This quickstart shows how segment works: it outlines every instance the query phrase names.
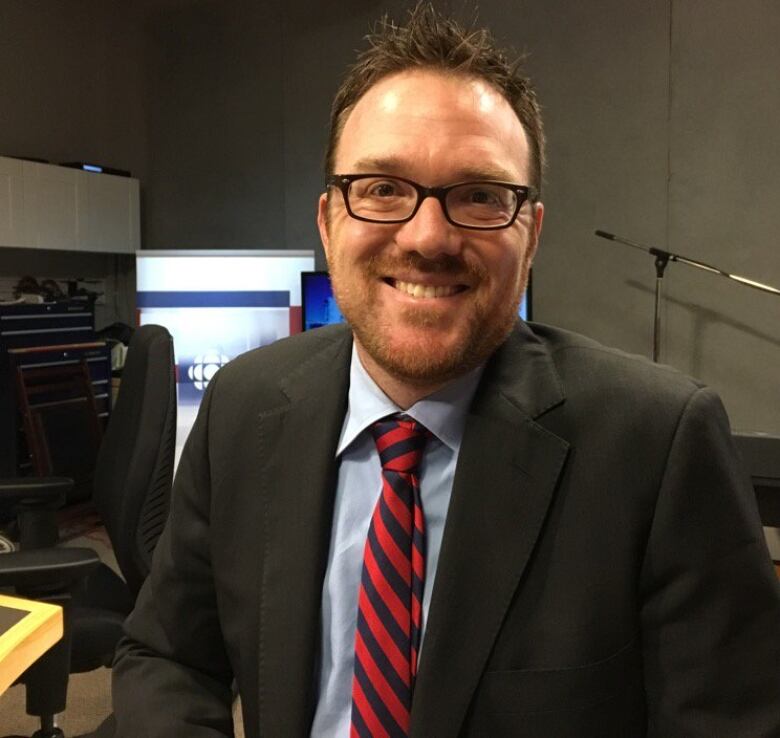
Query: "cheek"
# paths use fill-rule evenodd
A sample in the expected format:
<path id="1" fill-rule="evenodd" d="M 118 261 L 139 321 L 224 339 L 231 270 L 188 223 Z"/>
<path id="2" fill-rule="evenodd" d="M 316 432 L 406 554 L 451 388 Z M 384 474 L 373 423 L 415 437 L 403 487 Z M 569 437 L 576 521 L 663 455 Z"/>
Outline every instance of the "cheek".
<path id="1" fill-rule="evenodd" d="M 523 274 L 526 260 L 526 250 L 523 244 L 516 239 L 504 239 L 491 244 L 489 248 L 483 251 L 483 264 L 497 284 L 499 289 L 513 290 L 517 281 Z"/>
<path id="2" fill-rule="evenodd" d="M 338 230 L 332 228 L 332 236 L 337 247 L 338 257 L 343 263 L 361 264 L 377 256 L 387 250 L 392 244 L 392 235 L 378 226 L 350 218 L 341 223 Z"/>

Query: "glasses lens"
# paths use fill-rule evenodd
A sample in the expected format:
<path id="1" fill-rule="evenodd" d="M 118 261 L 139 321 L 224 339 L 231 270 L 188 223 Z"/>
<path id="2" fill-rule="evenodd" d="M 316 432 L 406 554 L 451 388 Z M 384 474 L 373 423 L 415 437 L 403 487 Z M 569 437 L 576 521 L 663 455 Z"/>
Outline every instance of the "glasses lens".
<path id="1" fill-rule="evenodd" d="M 411 185 L 403 181 L 389 177 L 367 177 L 352 181 L 348 191 L 349 206 L 355 215 L 372 220 L 381 221 L 399 220 L 408 217 L 414 210 L 417 199 L 417 192 Z"/>
<path id="2" fill-rule="evenodd" d="M 517 209 L 517 193 L 509 187 L 499 184 L 487 182 L 474 182 L 457 186 L 449 191 L 446 199 L 447 209 L 451 219 L 461 225 L 467 225 L 479 227 L 494 227 L 508 224 L 513 218 Z"/>

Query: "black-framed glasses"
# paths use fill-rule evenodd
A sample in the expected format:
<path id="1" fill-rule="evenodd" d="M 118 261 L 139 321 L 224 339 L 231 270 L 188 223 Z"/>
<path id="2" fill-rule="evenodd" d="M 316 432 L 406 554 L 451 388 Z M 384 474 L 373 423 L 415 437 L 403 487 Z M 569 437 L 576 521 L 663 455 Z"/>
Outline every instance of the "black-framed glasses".
<path id="1" fill-rule="evenodd" d="M 472 229 L 487 230 L 507 228 L 514 222 L 523 204 L 527 200 L 533 203 L 538 199 L 538 191 L 533 187 L 497 181 L 476 181 L 464 182 L 438 187 L 426 187 L 408 179 L 382 174 L 335 174 L 327 177 L 327 185 L 336 187 L 341 191 L 348 214 L 355 219 L 375 223 L 397 224 L 407 222 L 414 217 L 425 198 L 434 197 L 439 201 L 447 221 L 456 226 Z"/>

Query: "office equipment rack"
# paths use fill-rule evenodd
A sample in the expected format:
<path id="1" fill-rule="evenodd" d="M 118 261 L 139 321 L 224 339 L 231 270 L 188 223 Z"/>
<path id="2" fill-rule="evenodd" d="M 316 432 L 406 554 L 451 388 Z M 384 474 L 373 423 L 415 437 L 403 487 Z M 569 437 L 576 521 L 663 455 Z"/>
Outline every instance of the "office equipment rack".
<path id="1" fill-rule="evenodd" d="M 87 302 L 78 299 L 37 305 L 22 304 L 0 305 L 0 476 L 26 476 L 32 473 L 32 467 L 18 407 L 16 373 L 20 370 L 79 363 L 84 360 L 88 368 L 99 415 L 103 424 L 107 422 L 111 409 L 111 367 L 110 350 L 105 342 L 98 340 L 94 330 L 94 313 Z M 79 491 L 76 495 L 83 496 L 87 492 Z"/>

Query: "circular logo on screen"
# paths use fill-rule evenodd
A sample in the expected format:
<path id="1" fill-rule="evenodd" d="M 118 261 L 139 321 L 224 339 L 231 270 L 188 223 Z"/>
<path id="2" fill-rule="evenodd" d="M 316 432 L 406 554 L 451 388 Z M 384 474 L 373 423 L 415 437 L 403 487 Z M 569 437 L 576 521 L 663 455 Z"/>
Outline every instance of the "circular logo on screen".
<path id="1" fill-rule="evenodd" d="M 202 355 L 198 355 L 194 357 L 193 363 L 187 370 L 188 376 L 192 381 L 195 388 L 199 390 L 205 390 L 210 380 L 220 367 L 228 363 L 230 358 L 216 351 L 210 351 Z"/>

